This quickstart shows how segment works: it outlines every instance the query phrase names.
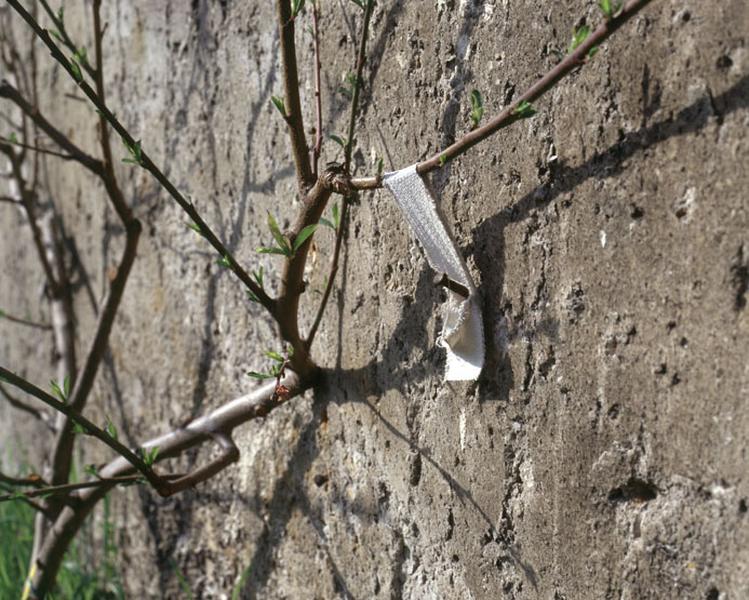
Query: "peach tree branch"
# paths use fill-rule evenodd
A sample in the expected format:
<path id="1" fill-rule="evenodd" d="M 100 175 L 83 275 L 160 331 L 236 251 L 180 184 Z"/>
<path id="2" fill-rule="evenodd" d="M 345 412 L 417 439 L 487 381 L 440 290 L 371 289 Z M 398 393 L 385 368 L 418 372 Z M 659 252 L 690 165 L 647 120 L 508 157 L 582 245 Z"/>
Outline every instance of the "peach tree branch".
<path id="1" fill-rule="evenodd" d="M 97 95 L 95 91 L 83 78 L 77 63 L 70 61 L 53 41 L 48 31 L 42 28 L 39 24 L 24 8 L 18 0 L 6 0 L 10 5 L 33 30 L 38 38 L 47 46 L 53 57 L 63 68 L 122 139 L 131 156 L 127 159 L 147 170 L 170 195 L 191 219 L 190 225 L 204 238 L 208 241 L 221 257 L 221 264 L 233 272 L 240 280 L 257 298 L 264 307 L 273 313 L 274 302 L 238 263 L 231 253 L 202 218 L 191 202 L 186 199 L 156 165 L 143 148 L 140 141 L 136 141 Z"/>
<path id="2" fill-rule="evenodd" d="M 290 141 L 296 169 L 298 189 L 300 196 L 304 196 L 306 191 L 315 181 L 310 163 L 306 138 L 304 128 L 304 122 L 299 93 L 299 80 L 297 66 L 295 36 L 295 19 L 297 14 L 293 14 L 291 0 L 277 0 L 277 11 L 278 25 L 281 43 L 281 55 L 285 97 L 282 102 L 284 119 L 287 123 Z M 298 11 L 302 7 L 295 2 L 295 7 Z"/>
<path id="3" fill-rule="evenodd" d="M 424 161 L 418 163 L 416 169 L 419 174 L 424 175 L 440 168 L 448 162 L 463 154 L 498 131 L 533 114 L 532 104 L 561 81 L 566 76 L 586 63 L 599 46 L 642 9 L 649 4 L 652 0 L 632 0 L 617 12 L 604 13 L 604 19 L 597 29 L 580 42 L 565 58 L 537 81 L 499 114 L 484 125 L 469 132 L 453 144 Z M 360 190 L 382 188 L 382 181 L 380 176 L 352 179 L 351 186 Z"/>
<path id="4" fill-rule="evenodd" d="M 121 456 L 139 472 L 158 490 L 162 484 L 162 480 L 144 460 L 143 458 L 125 446 L 114 437 L 94 424 L 75 410 L 67 403 L 64 394 L 61 394 L 63 400 L 58 400 L 45 391 L 10 371 L 0 365 L 0 380 L 21 390 L 37 398 L 55 410 L 66 415 L 69 419 L 80 427 L 82 431 L 104 443 Z"/>

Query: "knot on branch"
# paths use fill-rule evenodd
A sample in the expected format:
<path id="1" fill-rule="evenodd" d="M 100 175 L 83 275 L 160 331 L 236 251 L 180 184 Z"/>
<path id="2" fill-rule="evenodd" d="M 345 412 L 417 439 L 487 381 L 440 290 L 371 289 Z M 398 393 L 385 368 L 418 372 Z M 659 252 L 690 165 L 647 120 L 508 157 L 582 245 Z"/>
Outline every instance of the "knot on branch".
<path id="1" fill-rule="evenodd" d="M 351 184 L 351 177 L 346 171 L 344 166 L 338 163 L 327 163 L 325 171 L 321 174 L 321 179 L 324 186 L 333 191 L 340 194 L 347 195 L 351 194 L 355 190 Z"/>

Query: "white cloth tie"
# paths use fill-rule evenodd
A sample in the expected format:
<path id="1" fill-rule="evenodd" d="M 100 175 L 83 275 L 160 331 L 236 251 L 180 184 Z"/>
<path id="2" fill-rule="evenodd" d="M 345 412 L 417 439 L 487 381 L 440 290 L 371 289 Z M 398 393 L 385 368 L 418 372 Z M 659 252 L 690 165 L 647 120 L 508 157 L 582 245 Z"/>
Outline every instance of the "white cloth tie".
<path id="1" fill-rule="evenodd" d="M 383 182 L 393 195 L 398 205 L 425 251 L 428 261 L 432 268 L 468 289 L 470 294 L 467 300 L 452 290 L 447 290 L 447 301 L 444 305 L 444 325 L 437 343 L 447 350 L 447 359 L 445 379 L 449 381 L 474 380 L 478 378 L 484 363 L 484 342 L 482 318 L 476 290 L 466 265 L 436 206 L 435 202 L 423 179 L 416 171 L 416 164 L 404 169 L 384 175 Z"/>

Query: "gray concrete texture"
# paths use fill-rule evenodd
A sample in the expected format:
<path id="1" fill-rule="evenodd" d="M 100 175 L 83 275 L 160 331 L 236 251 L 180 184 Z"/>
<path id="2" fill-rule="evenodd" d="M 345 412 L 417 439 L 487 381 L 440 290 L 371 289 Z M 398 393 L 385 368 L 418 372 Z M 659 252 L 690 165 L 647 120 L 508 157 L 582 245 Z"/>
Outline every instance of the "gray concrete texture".
<path id="1" fill-rule="evenodd" d="M 444 383 L 444 353 L 436 346 L 441 298 L 419 248 L 387 192 L 364 193 L 354 208 L 338 280 L 314 353 L 322 365 L 336 369 L 315 392 L 237 431 L 242 460 L 215 480 L 169 500 L 135 488 L 113 494 L 123 575 L 131 597 L 182 598 L 177 569 L 200 598 L 228 598 L 243 572 L 247 573 L 242 598 L 737 599 L 749 597 L 748 414 L 749 152 L 749 8 L 745 1 L 656 0 L 600 50 L 592 61 L 537 103 L 538 115 L 496 135 L 431 178 L 432 186 L 482 295 L 488 360 L 478 383 Z M 275 287 L 282 263 L 254 251 L 269 240 L 267 210 L 288 225 L 298 206 L 287 138 L 269 97 L 283 94 L 273 2 L 121 0 L 105 3 L 107 75 L 111 106 L 180 189 L 187 193 L 245 265 L 264 265 L 269 286 Z M 140 441 L 254 388 L 245 371 L 263 369 L 262 350 L 278 348 L 273 325 L 186 225 L 184 216 L 146 173 L 117 165 L 145 233 L 89 413 L 114 418 L 126 438 Z M 374 14 L 354 163 L 358 174 L 373 174 L 373 157 L 382 156 L 388 169 L 406 166 L 435 152 L 470 129 L 468 94 L 478 88 L 493 115 L 557 62 L 576 25 L 600 21 L 596 2 L 505 0 L 380 1 Z M 125 238 L 99 184 L 73 165 L 47 160 L 48 185 L 80 254 L 94 298 L 99 298 Z M 325 134 L 344 135 L 348 100 L 335 92 L 352 66 L 360 10 L 344 0 L 321 3 Z M 26 306 L 36 315 L 41 276 L 22 218 L 2 206 L 1 306 Z M 62 96 L 75 90 L 42 51 L 38 56 L 43 110 L 86 148 L 97 148 L 92 109 Z M 41 383 L 53 372 L 48 341 L 3 323 L 0 358 Z M 308 328 L 324 283 L 334 238 L 327 228 L 317 234 L 301 321 Z M 307 130 L 313 129 L 312 45 L 305 16 L 297 30 Z M 91 302 L 83 287 L 76 295 L 81 349 L 86 347 L 94 323 Z M 77 3 L 65 3 L 71 32 L 90 44 L 90 15 Z M 210 447 L 174 463 L 175 470 L 207 459 Z M 2 421 L 21 432 L 20 417 L 3 405 Z M 326 140 L 323 161 L 341 159 L 337 144 Z M 106 454 L 89 443 L 83 461 Z"/>

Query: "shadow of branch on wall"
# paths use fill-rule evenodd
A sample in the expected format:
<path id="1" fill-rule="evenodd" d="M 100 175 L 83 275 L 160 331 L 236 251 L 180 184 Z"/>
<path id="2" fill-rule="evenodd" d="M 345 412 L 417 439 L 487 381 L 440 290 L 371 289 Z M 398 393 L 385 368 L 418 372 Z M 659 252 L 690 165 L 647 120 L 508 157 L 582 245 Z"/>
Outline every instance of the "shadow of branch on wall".
<path id="1" fill-rule="evenodd" d="M 562 194 L 572 191 L 589 179 L 608 179 L 623 172 L 625 160 L 673 137 L 699 132 L 714 119 L 722 120 L 727 114 L 749 107 L 749 76 L 745 76 L 720 95 L 702 97 L 673 116 L 625 135 L 616 143 L 577 166 L 557 165 L 550 181 L 539 186 L 510 206 L 474 229 L 473 238 L 465 253 L 474 255 L 482 275 L 481 292 L 504 289 L 504 230 L 508 225 L 525 220 L 537 211 L 543 210 Z M 436 461 L 408 435 L 402 432 L 365 398 L 395 389 L 403 392 L 406 385 L 422 382 L 440 368 L 434 363 L 423 369 L 403 367 L 416 348 L 429 358 L 435 355 L 427 349 L 430 341 L 427 324 L 440 295 L 432 286 L 430 274 L 426 265 L 418 279 L 414 298 L 403 307 L 398 323 L 380 354 L 380 358 L 360 368 L 328 371 L 324 385 L 329 390 L 338 389 L 339 404 L 358 402 L 364 403 L 389 431 L 415 452 L 444 478 L 463 505 L 476 512 L 494 534 L 496 526 L 486 510 L 472 496 L 471 491 L 460 485 L 447 468 Z M 279 534 L 292 512 L 290 497 L 295 497 L 306 513 L 310 505 L 300 490 L 288 490 L 290 480 L 302 482 L 303 474 L 319 452 L 315 443 L 297 447 L 292 458 L 293 477 L 285 474 L 276 490 L 287 500 L 279 506 L 271 502 L 270 531 L 263 533 L 261 544 L 262 554 L 257 550 L 250 564 L 265 564 L 282 540 Z M 486 399 L 505 398 L 513 378 L 509 361 L 501 359 L 502 349 L 491 347 L 487 350 L 489 359 L 479 382 L 479 397 Z M 511 546 L 508 553 L 530 584 L 536 588 L 538 577 L 533 567 L 522 559 L 517 547 Z M 267 567 L 262 567 L 260 577 L 247 585 L 244 597 L 255 598 L 268 580 Z M 538 328 L 553 332 L 554 323 L 541 323 Z M 318 528 L 318 534 L 323 545 L 330 543 Z M 340 568 L 336 567 L 335 579 L 343 581 Z M 487 343 L 491 345 L 495 337 L 488 332 Z M 346 597 L 350 597 L 348 589 L 342 584 Z M 303 438 L 311 433 L 306 428 Z"/>
<path id="2" fill-rule="evenodd" d="M 626 134 L 616 143 L 577 166 L 562 164 L 556 165 L 549 182 L 541 184 L 510 206 L 474 229 L 472 241 L 465 250 L 474 255 L 482 276 L 481 291 L 488 305 L 487 290 L 502 290 L 504 286 L 505 256 L 505 230 L 508 225 L 522 221 L 548 206 L 562 194 L 572 191 L 589 179 L 603 180 L 622 174 L 627 159 L 671 138 L 700 131 L 714 119 L 722 120 L 727 114 L 749 107 L 749 76 L 745 76 L 720 95 L 702 97 L 671 117 Z M 496 534 L 493 520 L 467 489 L 459 484 L 449 470 L 435 460 L 408 435 L 402 432 L 365 398 L 395 389 L 403 392 L 407 385 L 423 382 L 441 367 L 436 362 L 422 367 L 404 367 L 414 347 L 420 349 L 428 359 L 436 358 L 437 354 L 429 349 L 434 337 L 426 330 L 430 317 L 439 299 L 439 293 L 432 285 L 428 268 L 420 273 L 413 299 L 405 302 L 397 325 L 380 353 L 381 358 L 359 368 L 334 370 L 327 373 L 325 388 L 338 388 L 339 398 L 330 400 L 339 404 L 363 402 L 389 431 L 415 452 L 444 478 L 463 505 L 474 511 Z M 287 469 L 277 482 L 269 506 L 269 517 L 249 563 L 250 578 L 243 591 L 243 597 L 254 598 L 264 589 L 273 571 L 275 552 L 282 542 L 286 527 L 296 506 L 306 514 L 311 514 L 310 503 L 303 490 L 306 473 L 319 454 L 315 433 L 320 421 L 320 403 L 316 401 L 313 419 L 305 426 L 287 464 Z M 495 347 L 495 335 L 490 326 L 487 335 L 487 363 L 478 384 L 480 400 L 505 400 L 513 379 L 512 368 L 502 349 Z M 517 548 L 512 546 L 509 553 L 529 583 L 536 587 L 539 577 L 531 565 L 523 561 Z M 344 575 L 327 552 L 337 585 L 344 597 L 352 597 L 345 583 Z M 327 546 L 329 541 L 319 526 L 314 526 L 323 546 Z M 339 320 L 343 319 L 343 300 L 339 299 Z M 542 326 L 554 330 L 554 323 Z M 343 286 L 347 261 L 343 266 Z M 344 333 L 339 325 L 339 339 Z M 320 521 L 312 517 L 313 525 Z"/>

